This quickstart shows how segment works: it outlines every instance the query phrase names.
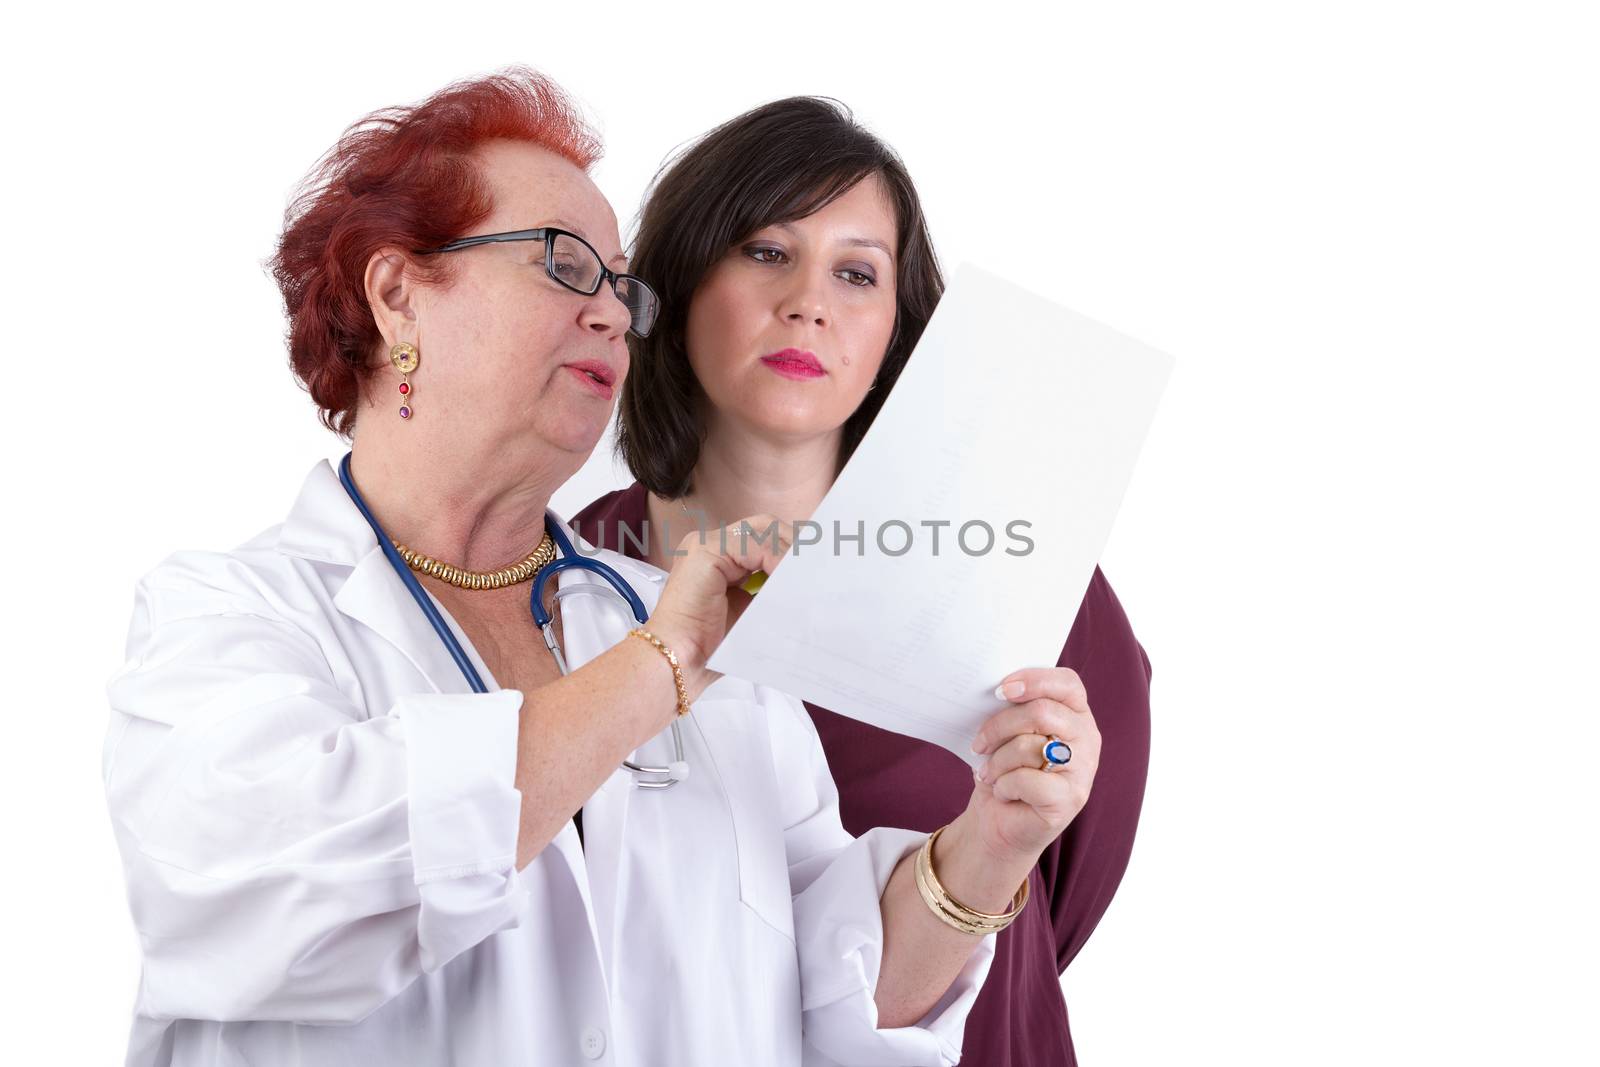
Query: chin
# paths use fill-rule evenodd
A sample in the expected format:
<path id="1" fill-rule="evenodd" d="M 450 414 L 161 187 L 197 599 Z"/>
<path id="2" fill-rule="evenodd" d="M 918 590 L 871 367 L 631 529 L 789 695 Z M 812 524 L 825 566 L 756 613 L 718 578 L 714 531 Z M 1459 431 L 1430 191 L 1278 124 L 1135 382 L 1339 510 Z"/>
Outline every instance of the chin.
<path id="1" fill-rule="evenodd" d="M 609 411 L 605 417 L 597 417 L 591 412 L 579 412 L 567 411 L 538 427 L 535 432 L 539 438 L 550 446 L 565 452 L 579 454 L 586 458 L 600 442 L 610 421 Z"/>
<path id="2" fill-rule="evenodd" d="M 787 404 L 771 398 L 743 407 L 739 413 L 740 419 L 759 432 L 773 436 L 792 437 L 809 437 L 836 431 L 843 423 L 844 419 L 816 404 L 797 405 L 791 400 Z"/>
<path id="3" fill-rule="evenodd" d="M 604 434 L 605 422 L 592 432 L 572 433 L 556 439 L 555 444 L 566 451 L 581 456 L 585 461 L 598 445 Z"/>

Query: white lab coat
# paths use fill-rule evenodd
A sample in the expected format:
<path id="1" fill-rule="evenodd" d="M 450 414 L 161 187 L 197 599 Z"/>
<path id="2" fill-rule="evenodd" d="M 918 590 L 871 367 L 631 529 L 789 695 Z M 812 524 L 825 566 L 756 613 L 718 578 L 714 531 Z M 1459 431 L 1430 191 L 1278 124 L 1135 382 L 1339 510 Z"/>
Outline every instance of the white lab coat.
<path id="1" fill-rule="evenodd" d="M 514 779 L 520 693 L 498 688 L 459 628 L 456 632 L 492 692 L 473 694 L 325 462 L 313 469 L 287 520 L 230 553 L 177 553 L 139 582 L 125 668 L 108 686 L 113 711 L 103 771 L 143 958 L 128 1064 L 646 1064 L 955 1063 L 967 1014 L 992 960 L 993 937 L 984 939 L 943 1000 L 915 1027 L 876 1031 L 873 992 L 881 956 L 880 894 L 896 862 L 922 840 L 912 832 L 883 828 L 853 840 L 840 826 L 833 783 L 809 716 L 793 697 L 727 677 L 708 688 L 683 724 L 690 778 L 667 791 L 638 790 L 620 767 L 583 806 L 584 844 L 571 823 L 522 871 L 513 865 L 520 805 Z M 617 597 L 575 595 L 561 601 L 566 654 L 573 670 L 622 639 L 635 620 Z M 652 608 L 665 577 L 658 570 L 613 553 L 601 553 Z M 666 731 L 632 757 L 656 765 L 671 760 Z M 559 586 L 600 583 L 583 572 L 564 571 Z M 529 655 L 543 655 L 530 624 Z"/>

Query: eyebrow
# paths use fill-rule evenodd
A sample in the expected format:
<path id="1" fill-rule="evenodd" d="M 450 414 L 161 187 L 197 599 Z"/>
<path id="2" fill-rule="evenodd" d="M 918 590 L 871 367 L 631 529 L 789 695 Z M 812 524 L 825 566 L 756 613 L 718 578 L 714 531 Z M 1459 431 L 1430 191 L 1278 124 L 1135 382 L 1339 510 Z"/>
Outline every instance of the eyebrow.
<path id="1" fill-rule="evenodd" d="M 548 222 L 541 224 L 541 228 L 552 225 L 572 232 L 593 246 L 593 241 L 578 224 L 561 217 L 551 217 Z M 608 264 L 622 263 L 626 269 L 628 258 L 625 253 L 619 252 L 607 260 Z"/>
<path id="2" fill-rule="evenodd" d="M 887 244 L 879 239 L 859 236 L 851 236 L 843 239 L 844 243 L 855 246 L 873 248 L 881 251 L 892 263 L 894 259 L 894 254 Z M 774 227 L 791 234 L 795 233 L 796 229 L 791 223 L 777 223 Z"/>

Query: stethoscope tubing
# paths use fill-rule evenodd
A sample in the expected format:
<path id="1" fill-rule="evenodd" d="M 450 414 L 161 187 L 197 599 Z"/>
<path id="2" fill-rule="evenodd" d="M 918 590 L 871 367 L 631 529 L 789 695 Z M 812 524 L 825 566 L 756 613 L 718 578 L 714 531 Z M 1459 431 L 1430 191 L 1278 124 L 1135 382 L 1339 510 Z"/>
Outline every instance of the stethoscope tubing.
<path id="1" fill-rule="evenodd" d="M 340 480 L 354 504 L 372 529 L 380 548 L 442 641 L 475 694 L 487 693 L 488 689 L 461 645 L 418 580 L 385 533 L 354 484 L 350 471 L 351 453 L 347 453 L 340 462 L 339 469 Z"/>
<path id="2" fill-rule="evenodd" d="M 558 523 L 547 512 L 544 527 L 556 544 L 560 557 L 543 567 L 533 578 L 530 593 L 530 611 L 563 677 L 569 673 L 566 660 L 554 635 L 554 618 L 544 609 L 543 592 L 548 578 L 566 569 L 584 570 L 603 579 L 626 601 L 641 627 L 649 617 L 641 599 L 615 569 L 598 560 L 580 556 Z M 380 549 L 445 646 L 474 693 L 488 693 L 488 689 L 464 649 L 422 585 L 383 530 L 354 483 L 350 468 L 352 453 L 347 453 L 339 463 L 339 478 L 345 490 L 373 532 Z M 681 729 L 676 719 L 671 725 L 674 749 L 674 763 L 667 767 L 653 767 L 624 760 L 622 766 L 635 775 L 635 784 L 641 788 L 664 789 L 687 777 Z M 640 774 L 668 776 L 661 780 L 641 779 Z"/>

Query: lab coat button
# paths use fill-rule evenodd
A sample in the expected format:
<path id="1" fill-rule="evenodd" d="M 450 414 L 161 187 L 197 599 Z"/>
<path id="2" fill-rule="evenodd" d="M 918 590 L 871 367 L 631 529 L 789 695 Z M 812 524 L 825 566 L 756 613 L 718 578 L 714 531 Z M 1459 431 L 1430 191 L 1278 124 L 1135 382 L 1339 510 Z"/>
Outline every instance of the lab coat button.
<path id="1" fill-rule="evenodd" d="M 599 1059 L 605 1051 L 605 1036 L 603 1032 L 594 1028 L 587 1028 L 580 1034 L 580 1047 L 585 1057 L 589 1059 Z"/>

